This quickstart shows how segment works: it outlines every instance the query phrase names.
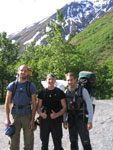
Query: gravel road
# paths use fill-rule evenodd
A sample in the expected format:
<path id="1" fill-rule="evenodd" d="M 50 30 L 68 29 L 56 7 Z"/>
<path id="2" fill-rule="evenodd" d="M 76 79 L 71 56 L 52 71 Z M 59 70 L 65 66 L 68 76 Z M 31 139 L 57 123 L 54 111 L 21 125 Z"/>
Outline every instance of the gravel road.
<path id="1" fill-rule="evenodd" d="M 96 107 L 94 116 L 93 121 L 93 129 L 91 129 L 90 134 L 91 141 L 93 150 L 113 150 L 113 100 L 99 100 L 94 103 L 96 103 Z M 0 144 L 1 142 L 0 150 L 8 150 L 8 138 L 4 133 L 5 128 L 4 124 L 5 116 L 4 109 L 4 105 L 0 105 L 0 114 L 1 118 L 0 123 Z M 68 133 L 68 130 L 63 130 L 63 137 L 62 141 L 64 149 L 65 150 L 70 150 L 70 145 Z M 40 131 L 39 126 L 35 131 L 35 139 L 34 150 L 41 150 L 41 142 L 39 137 L 39 133 Z M 20 150 L 23 150 L 23 135 L 21 131 L 21 137 Z M 53 150 L 53 144 L 52 140 L 50 135 L 49 150 Z M 83 150 L 80 140 L 79 139 L 79 144 L 80 150 Z"/>

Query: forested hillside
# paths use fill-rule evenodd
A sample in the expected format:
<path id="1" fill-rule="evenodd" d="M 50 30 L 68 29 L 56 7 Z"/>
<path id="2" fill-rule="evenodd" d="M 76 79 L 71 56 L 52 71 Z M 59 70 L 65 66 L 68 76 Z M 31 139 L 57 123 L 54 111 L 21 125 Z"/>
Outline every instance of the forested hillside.
<path id="1" fill-rule="evenodd" d="M 65 41 L 63 36 L 62 29 L 65 23 L 63 19 L 63 12 L 58 10 L 56 18 L 57 18 L 57 22 L 52 19 L 48 25 L 51 29 L 50 33 L 45 31 L 42 33 L 50 35 L 46 38 L 48 45 L 35 46 L 35 43 L 31 42 L 29 45 L 24 48 L 23 53 L 19 53 L 20 45 L 17 43 L 12 43 L 11 39 L 7 38 L 7 33 L 2 33 L 0 37 L 0 91 L 1 91 L 0 95 L 0 99 L 4 100 L 5 97 L 6 87 L 8 83 L 16 78 L 16 71 L 19 65 L 25 64 L 31 67 L 33 71 L 33 75 L 31 79 L 36 85 L 37 89 L 40 90 L 41 88 L 40 82 L 45 79 L 47 73 L 52 72 L 56 74 L 57 79 L 65 79 L 65 73 L 70 72 L 74 72 L 78 77 L 78 73 L 82 70 L 93 71 L 96 75 L 97 79 L 96 90 L 96 99 L 109 99 L 113 98 L 113 12 L 105 13 L 101 18 L 96 20 L 89 25 L 86 29 L 77 35 L 70 41 Z"/>
<path id="2" fill-rule="evenodd" d="M 98 19 L 97 19 L 92 23 L 83 31 L 72 39 L 70 43 L 74 45 L 76 45 L 76 49 L 80 49 L 78 50 L 84 52 L 84 53 L 89 55 L 88 58 L 91 57 L 92 60 L 92 57 L 95 58 L 95 62 L 98 63 L 104 63 L 104 65 L 111 55 L 113 56 L 113 9 L 112 11 L 103 15 Z"/>

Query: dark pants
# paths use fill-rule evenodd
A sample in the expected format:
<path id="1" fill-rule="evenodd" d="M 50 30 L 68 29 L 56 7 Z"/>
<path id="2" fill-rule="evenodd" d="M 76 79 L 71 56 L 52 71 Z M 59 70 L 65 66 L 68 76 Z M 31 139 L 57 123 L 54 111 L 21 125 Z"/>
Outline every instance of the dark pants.
<path id="1" fill-rule="evenodd" d="M 79 134 L 84 150 L 92 150 L 90 142 L 89 133 L 89 131 L 87 129 L 87 120 L 86 118 L 84 122 L 83 119 L 84 118 L 76 118 L 76 119 L 74 118 L 72 122 L 69 122 L 69 136 L 71 144 L 71 150 L 76 150 L 80 149 L 78 147 L 78 134 Z"/>
<path id="2" fill-rule="evenodd" d="M 49 134 L 51 133 L 53 140 L 54 146 L 54 150 L 63 150 L 62 145 L 61 138 L 62 140 L 62 122 L 61 118 L 53 119 L 48 118 L 46 119 L 42 119 L 41 117 L 40 122 L 40 136 L 42 143 L 42 145 L 41 150 L 48 150 Z"/>

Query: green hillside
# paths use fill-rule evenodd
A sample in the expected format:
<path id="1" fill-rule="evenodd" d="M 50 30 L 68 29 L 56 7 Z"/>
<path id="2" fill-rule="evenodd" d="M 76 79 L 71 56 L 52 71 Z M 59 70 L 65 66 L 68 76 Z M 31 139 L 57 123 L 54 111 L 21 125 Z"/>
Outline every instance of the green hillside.
<path id="1" fill-rule="evenodd" d="M 75 46 L 76 51 L 82 52 L 81 53 L 82 57 L 82 61 L 84 65 L 86 70 L 89 70 L 94 71 L 97 77 L 97 93 L 98 97 L 100 95 L 101 98 L 113 98 L 113 55 L 113 10 L 109 12 L 104 14 L 98 19 L 97 19 L 90 24 L 87 28 L 73 38 L 70 42 L 71 44 Z"/>
<path id="2" fill-rule="evenodd" d="M 109 57 L 113 56 L 113 10 L 108 13 L 105 13 L 105 14 L 100 17 L 102 18 L 97 19 L 90 24 L 87 28 L 77 35 L 71 40 L 71 44 L 75 45 L 77 50 L 78 50 L 84 53 L 87 58 L 88 55 L 88 59 L 91 58 L 91 59 L 94 58 L 96 63 L 105 63 L 109 58 Z"/>

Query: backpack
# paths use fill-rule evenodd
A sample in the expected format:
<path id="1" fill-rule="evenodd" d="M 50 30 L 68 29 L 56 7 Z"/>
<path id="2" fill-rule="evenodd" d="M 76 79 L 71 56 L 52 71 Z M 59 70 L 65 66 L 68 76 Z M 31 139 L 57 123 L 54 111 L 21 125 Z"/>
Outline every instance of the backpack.
<path id="1" fill-rule="evenodd" d="M 78 83 L 79 85 L 87 89 L 89 93 L 90 96 L 94 96 L 95 94 L 96 79 L 96 75 L 92 72 L 88 71 L 81 71 L 80 73 L 79 71 Z"/>
<path id="2" fill-rule="evenodd" d="M 82 71 L 80 72 L 79 73 L 78 82 L 79 86 L 81 86 L 87 89 L 89 94 L 92 101 L 93 102 L 94 98 L 95 94 L 96 80 L 96 76 L 93 72 L 87 71 Z M 95 110 L 95 104 L 93 103 L 93 114 Z"/>
<path id="3" fill-rule="evenodd" d="M 31 97 L 30 85 L 31 83 L 32 82 L 28 81 L 26 83 L 26 90 L 28 97 Z M 13 86 L 12 95 L 12 99 L 14 96 L 18 85 L 18 81 L 16 80 L 14 81 L 13 82 Z"/>
<path id="4" fill-rule="evenodd" d="M 88 114 L 85 101 L 83 99 L 82 93 L 83 87 L 81 86 L 77 86 L 77 87 L 74 92 L 73 94 L 68 90 L 70 89 L 66 89 L 65 93 L 66 93 L 67 104 L 67 108 L 68 112 L 75 113 L 75 112 L 79 114 L 80 115 Z"/>

